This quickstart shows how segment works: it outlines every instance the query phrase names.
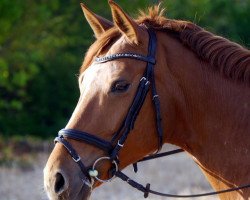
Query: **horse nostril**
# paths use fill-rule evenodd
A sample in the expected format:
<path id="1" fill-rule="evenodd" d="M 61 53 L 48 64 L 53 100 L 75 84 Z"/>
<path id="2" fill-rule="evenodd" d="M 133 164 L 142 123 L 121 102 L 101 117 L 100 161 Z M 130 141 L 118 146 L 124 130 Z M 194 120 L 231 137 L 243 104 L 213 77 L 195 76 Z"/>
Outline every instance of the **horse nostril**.
<path id="1" fill-rule="evenodd" d="M 65 180 L 62 174 L 60 173 L 56 173 L 55 178 L 55 183 L 54 187 L 55 193 L 62 193 L 65 189 Z"/>

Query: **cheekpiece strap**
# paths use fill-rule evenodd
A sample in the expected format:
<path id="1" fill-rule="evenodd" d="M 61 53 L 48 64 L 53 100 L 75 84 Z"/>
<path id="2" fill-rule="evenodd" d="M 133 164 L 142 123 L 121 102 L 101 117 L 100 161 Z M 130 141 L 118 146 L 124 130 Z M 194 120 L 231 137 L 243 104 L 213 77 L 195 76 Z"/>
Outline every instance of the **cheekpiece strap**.
<path id="1" fill-rule="evenodd" d="M 54 142 L 56 143 L 58 142 L 62 144 L 66 149 L 71 156 L 74 161 L 75 162 L 77 163 L 80 169 L 85 176 L 86 178 L 90 180 L 91 179 L 89 175 L 88 170 L 81 160 L 81 158 L 69 142 L 65 140 L 63 136 L 59 136 L 55 138 Z"/>

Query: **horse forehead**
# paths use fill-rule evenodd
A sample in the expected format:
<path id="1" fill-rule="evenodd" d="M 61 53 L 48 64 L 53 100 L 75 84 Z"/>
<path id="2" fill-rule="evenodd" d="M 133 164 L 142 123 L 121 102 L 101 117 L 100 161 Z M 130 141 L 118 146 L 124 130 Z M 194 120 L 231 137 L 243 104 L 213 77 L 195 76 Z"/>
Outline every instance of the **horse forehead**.
<path id="1" fill-rule="evenodd" d="M 127 66 L 132 64 L 130 63 L 137 62 L 133 59 L 126 59 L 126 61 L 118 59 L 109 62 L 103 63 L 95 63 L 95 62 L 84 71 L 84 77 L 88 77 L 86 80 L 88 79 L 88 82 L 94 81 L 98 81 L 101 78 L 105 79 L 110 78 L 119 77 L 120 73 L 127 69 L 128 73 L 132 73 L 130 68 L 124 68 Z M 147 54 L 147 48 L 148 44 L 147 43 L 138 45 L 133 45 L 129 43 L 127 38 L 125 37 L 127 36 L 122 36 L 112 45 L 106 54 L 102 56 L 106 56 L 118 53 L 132 53 Z"/>
<path id="2" fill-rule="evenodd" d="M 131 48 L 125 36 L 123 36 L 117 40 L 111 47 L 108 52 L 108 54 L 110 53 L 114 54 L 112 53 L 117 53 L 123 51 L 127 51 Z"/>
<path id="3" fill-rule="evenodd" d="M 144 37 L 140 43 L 140 45 L 131 44 L 126 37 L 126 36 L 123 35 L 111 46 L 107 53 L 107 55 L 111 54 L 120 53 L 125 53 L 129 52 L 138 53 L 142 54 L 147 53 L 147 41 Z"/>
<path id="4" fill-rule="evenodd" d="M 101 63 L 97 63 L 93 64 L 88 68 L 85 70 L 84 75 L 84 80 L 82 80 L 86 83 L 96 82 L 100 82 L 103 80 L 108 81 L 106 80 L 112 79 L 115 77 L 119 76 L 119 75 L 123 70 L 124 68 L 116 62 L 112 61 L 112 62 Z"/>

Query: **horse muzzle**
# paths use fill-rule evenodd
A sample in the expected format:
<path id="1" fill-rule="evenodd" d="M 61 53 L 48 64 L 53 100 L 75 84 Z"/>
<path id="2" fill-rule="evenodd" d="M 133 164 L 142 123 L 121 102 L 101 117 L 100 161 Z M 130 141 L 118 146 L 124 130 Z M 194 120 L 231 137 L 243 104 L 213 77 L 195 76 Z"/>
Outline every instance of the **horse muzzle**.
<path id="1" fill-rule="evenodd" d="M 81 173 L 78 172 L 80 171 L 69 171 L 72 173 L 66 173 L 67 170 L 64 170 L 56 168 L 56 170 L 53 170 L 53 167 L 48 169 L 47 165 L 44 170 L 44 188 L 50 200 L 88 200 L 90 196 L 92 189 L 93 182 L 86 177 Z"/>

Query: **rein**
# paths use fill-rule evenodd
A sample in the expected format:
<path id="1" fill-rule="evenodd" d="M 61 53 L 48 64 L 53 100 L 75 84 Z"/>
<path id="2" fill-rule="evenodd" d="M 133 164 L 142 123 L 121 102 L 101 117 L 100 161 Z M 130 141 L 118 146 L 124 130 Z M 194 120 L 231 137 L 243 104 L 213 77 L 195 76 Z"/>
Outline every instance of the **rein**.
<path id="1" fill-rule="evenodd" d="M 158 136 L 158 148 L 157 152 L 138 161 L 141 162 L 177 153 L 184 152 L 181 148 L 170 152 L 158 153 L 161 149 L 163 144 L 163 133 L 161 121 L 160 103 L 156 88 L 154 74 L 154 66 L 156 62 L 155 58 L 157 39 L 154 31 L 150 29 L 147 29 L 149 35 L 148 54 L 147 56 L 133 53 L 119 53 L 94 59 L 96 63 L 103 63 L 117 59 L 126 58 L 134 59 L 146 62 L 147 64 L 146 68 L 142 77 L 140 80 L 135 96 L 126 116 L 121 126 L 116 133 L 115 132 L 111 141 L 107 141 L 92 134 L 74 129 L 61 129 L 54 141 L 62 144 L 66 149 L 73 159 L 78 165 L 84 175 L 83 183 L 90 187 L 92 187 L 94 179 L 101 182 L 110 182 L 114 177 L 118 177 L 133 187 L 143 192 L 146 199 L 150 193 L 161 196 L 169 197 L 182 198 L 198 197 L 219 194 L 244 189 L 250 187 L 250 184 L 230 189 L 207 193 L 191 195 L 176 195 L 158 192 L 150 189 L 150 183 L 145 186 L 131 179 L 119 170 L 119 161 L 118 152 L 122 149 L 129 134 L 132 129 L 149 90 L 151 89 L 153 99 L 153 104 L 155 112 L 157 136 Z M 87 168 L 81 160 L 81 158 L 72 146 L 66 139 L 72 139 L 82 141 L 101 149 L 106 152 L 109 156 L 101 157 L 97 159 L 91 167 Z M 97 163 L 104 160 L 109 160 L 111 164 L 111 168 L 109 171 L 110 177 L 106 181 L 98 177 L 98 172 L 96 168 Z M 135 173 L 138 170 L 136 162 L 133 165 Z"/>

